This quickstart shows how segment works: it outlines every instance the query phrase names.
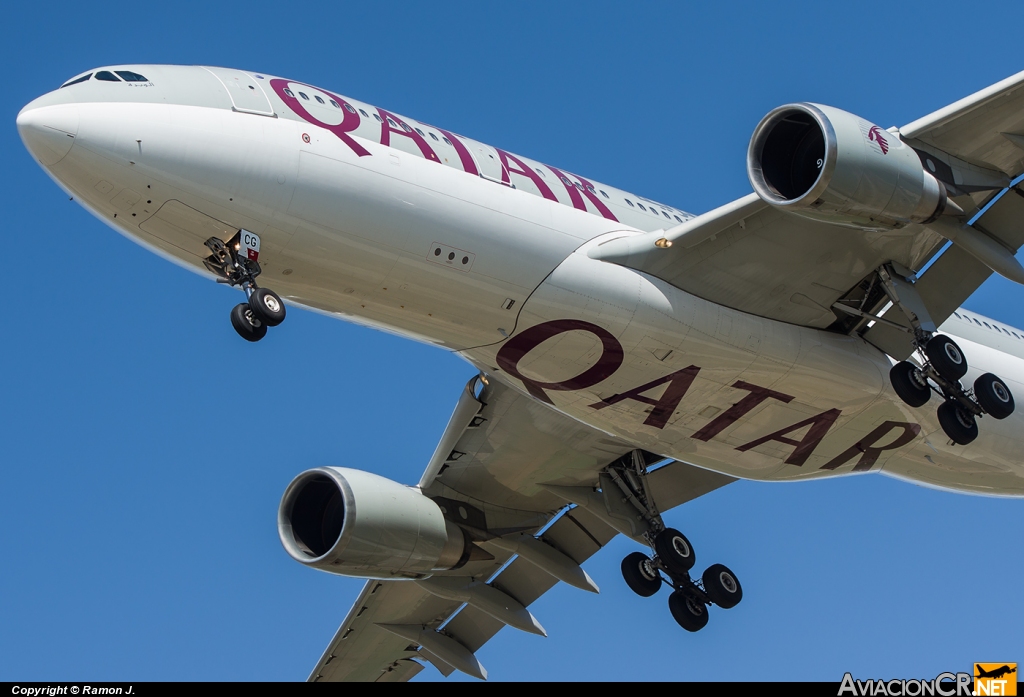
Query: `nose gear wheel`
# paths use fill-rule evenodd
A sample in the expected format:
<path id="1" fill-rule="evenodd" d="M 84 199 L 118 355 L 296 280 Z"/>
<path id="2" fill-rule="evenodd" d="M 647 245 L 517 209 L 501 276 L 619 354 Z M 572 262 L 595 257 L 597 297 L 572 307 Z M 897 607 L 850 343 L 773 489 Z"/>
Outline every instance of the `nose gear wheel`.
<path id="1" fill-rule="evenodd" d="M 266 336 L 269 327 L 277 326 L 284 321 L 286 312 L 284 303 L 274 291 L 257 286 L 256 279 L 262 272 L 261 266 L 255 258 L 249 258 L 239 253 L 242 230 L 226 242 L 216 237 L 209 238 L 204 244 L 212 252 L 204 261 L 205 266 L 218 277 L 217 282 L 240 287 L 246 294 L 248 301 L 233 308 L 230 316 L 232 326 L 243 339 L 252 342 L 257 342 Z M 251 237 L 258 239 L 254 234 L 246 233 Z"/>

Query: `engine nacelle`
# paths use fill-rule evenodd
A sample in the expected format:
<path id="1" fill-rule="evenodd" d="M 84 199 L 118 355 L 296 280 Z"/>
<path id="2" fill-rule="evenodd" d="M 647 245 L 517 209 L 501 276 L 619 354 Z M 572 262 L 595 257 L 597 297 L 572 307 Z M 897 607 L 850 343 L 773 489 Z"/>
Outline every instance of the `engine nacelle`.
<path id="1" fill-rule="evenodd" d="M 457 568 L 469 557 L 471 543 L 459 527 L 446 520 L 437 504 L 415 489 L 367 472 L 344 468 L 324 467 L 303 472 L 291 482 L 284 493 L 278 512 L 279 536 L 289 555 L 300 563 L 335 574 L 386 579 L 424 577 L 433 571 Z"/>
<path id="2" fill-rule="evenodd" d="M 945 187 L 924 168 L 916 152 L 898 137 L 848 112 L 818 104 L 799 103 L 782 106 L 772 111 L 756 127 L 749 146 L 747 160 L 748 176 L 757 194 L 770 205 L 810 218 L 838 225 L 873 230 L 900 228 L 908 223 L 929 223 L 943 213 L 947 199 Z"/>

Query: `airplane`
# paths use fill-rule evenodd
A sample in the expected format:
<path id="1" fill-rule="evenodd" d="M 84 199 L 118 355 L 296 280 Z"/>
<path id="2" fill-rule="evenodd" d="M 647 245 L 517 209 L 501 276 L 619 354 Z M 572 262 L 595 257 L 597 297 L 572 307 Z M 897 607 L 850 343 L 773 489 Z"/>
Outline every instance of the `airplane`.
<path id="1" fill-rule="evenodd" d="M 1023 425 L 1013 399 L 1024 383 L 1024 331 L 959 307 L 993 272 L 1024 284 L 1024 270 L 1013 255 L 1023 242 L 1024 72 L 900 128 L 884 128 L 832 106 L 795 102 L 770 111 L 753 131 L 746 160 L 753 193 L 703 214 L 693 214 L 328 90 L 262 73 L 207 66 L 121 65 L 90 69 L 23 107 L 16 122 L 27 149 L 58 186 L 95 216 L 156 254 L 245 294 L 228 316 L 242 340 L 258 343 L 285 321 L 287 307 L 302 307 L 454 351 L 478 370 L 463 391 L 418 484 L 410 487 L 352 467 L 321 467 L 298 474 L 285 490 L 278 511 L 278 534 L 288 555 L 307 567 L 368 580 L 310 675 L 310 681 L 407 681 L 428 665 L 487 679 L 475 652 L 503 627 L 547 635 L 528 607 L 558 582 L 598 593 L 582 564 L 620 533 L 640 545 L 621 562 L 625 584 L 645 598 L 668 586 L 669 612 L 685 631 L 697 632 L 709 622 L 710 608 L 733 609 L 744 597 L 737 574 L 718 562 L 697 573 L 694 547 L 683 532 L 666 526 L 662 513 L 740 479 L 782 482 L 877 472 L 928 487 L 995 496 L 1024 496 Z"/>
<path id="2" fill-rule="evenodd" d="M 1008 665 L 1002 665 L 1001 667 L 988 671 L 985 670 L 979 667 L 976 668 L 976 678 L 993 678 L 997 679 L 1016 672 L 1016 667 L 1011 667 Z"/>

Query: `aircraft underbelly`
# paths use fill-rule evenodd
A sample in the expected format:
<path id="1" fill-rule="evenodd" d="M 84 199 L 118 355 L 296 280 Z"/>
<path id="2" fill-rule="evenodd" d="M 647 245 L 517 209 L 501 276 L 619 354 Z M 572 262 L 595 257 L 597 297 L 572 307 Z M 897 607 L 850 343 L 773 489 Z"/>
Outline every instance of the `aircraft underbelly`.
<path id="1" fill-rule="evenodd" d="M 1022 416 L 985 424 L 981 437 L 968 448 L 949 445 L 931 409 L 910 409 L 895 396 L 888 382 L 889 358 L 860 339 L 764 319 L 701 300 L 655 278 L 611 264 L 591 260 L 582 251 L 567 259 L 534 293 L 521 314 L 519 328 L 541 327 L 513 338 L 514 350 L 488 346 L 465 354 L 476 363 L 489 367 L 499 378 L 575 418 L 652 451 L 733 476 L 763 480 L 792 480 L 877 471 L 929 485 L 977 492 L 1024 495 L 1024 471 L 1018 463 Z M 1014 366 L 999 365 L 999 374 L 1019 380 L 1024 374 L 1023 361 L 1005 356 Z M 971 348 L 980 372 L 993 357 Z M 1024 385 L 1012 387 L 1024 395 Z"/>

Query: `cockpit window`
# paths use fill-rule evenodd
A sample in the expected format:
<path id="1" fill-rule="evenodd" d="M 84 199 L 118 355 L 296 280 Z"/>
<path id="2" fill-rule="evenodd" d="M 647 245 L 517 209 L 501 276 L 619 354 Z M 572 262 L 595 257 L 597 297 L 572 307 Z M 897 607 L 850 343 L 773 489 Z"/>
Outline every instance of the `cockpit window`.
<path id="1" fill-rule="evenodd" d="M 96 73 L 96 79 L 102 81 L 106 81 L 117 82 L 122 81 L 110 71 L 101 71 Z"/>
<path id="2" fill-rule="evenodd" d="M 61 85 L 61 88 L 80 83 L 87 81 L 91 78 L 92 74 L 91 72 L 79 77 L 71 80 Z"/>
<path id="3" fill-rule="evenodd" d="M 127 82 L 148 82 L 148 79 L 141 75 L 132 71 L 119 70 L 115 73 Z"/>

